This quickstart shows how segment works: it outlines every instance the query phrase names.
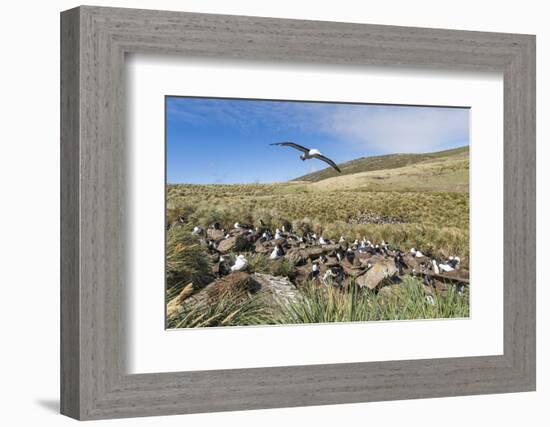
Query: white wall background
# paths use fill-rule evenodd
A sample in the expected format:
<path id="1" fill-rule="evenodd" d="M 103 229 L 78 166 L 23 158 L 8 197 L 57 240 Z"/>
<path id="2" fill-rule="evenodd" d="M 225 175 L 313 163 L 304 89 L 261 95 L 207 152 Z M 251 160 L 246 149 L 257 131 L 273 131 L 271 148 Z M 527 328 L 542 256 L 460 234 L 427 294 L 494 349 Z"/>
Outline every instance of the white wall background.
<path id="1" fill-rule="evenodd" d="M 79 2 L 58 0 L 47 2 L 5 2 L 2 6 L 0 84 L 1 131 L 0 144 L 0 296 L 1 335 L 0 418 L 3 425 L 13 426 L 24 425 L 61 426 L 74 422 L 58 414 L 59 347 L 59 11 L 76 6 Z M 548 365 L 550 304 L 542 270 L 548 247 L 543 241 L 550 236 L 544 218 L 549 216 L 548 191 L 549 168 L 544 166 L 549 159 L 549 147 L 542 142 L 549 138 L 549 126 L 542 121 L 550 115 L 548 77 L 550 73 L 550 30 L 545 2 L 533 0 L 513 1 L 477 1 L 443 2 L 433 0 L 366 2 L 343 0 L 333 2 L 282 0 L 272 1 L 236 0 L 196 0 L 118 1 L 94 1 L 98 5 L 340 21 L 492 31 L 528 33 L 537 34 L 538 114 L 538 261 L 538 392 L 527 393 L 314 407 L 108 421 L 109 425 L 126 426 L 169 425 L 206 426 L 308 425 L 325 426 L 353 424 L 462 427 L 480 423 L 503 426 L 546 426 L 550 420 L 550 372 Z"/>

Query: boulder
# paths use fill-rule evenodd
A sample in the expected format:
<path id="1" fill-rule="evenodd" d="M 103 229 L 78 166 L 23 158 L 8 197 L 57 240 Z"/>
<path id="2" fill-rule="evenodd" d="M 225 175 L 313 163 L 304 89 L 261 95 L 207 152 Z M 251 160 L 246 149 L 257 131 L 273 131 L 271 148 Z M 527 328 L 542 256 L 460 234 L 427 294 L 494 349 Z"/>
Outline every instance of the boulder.
<path id="1" fill-rule="evenodd" d="M 398 271 L 394 264 L 393 260 L 385 260 L 379 262 L 373 263 L 372 267 L 363 274 L 356 278 L 356 284 L 361 287 L 366 287 L 372 290 L 376 288 L 382 281 L 395 275 Z"/>
<path id="2" fill-rule="evenodd" d="M 284 303 L 290 301 L 294 301 L 298 298 L 298 294 L 296 286 L 290 282 L 287 277 L 270 275 L 261 273 L 254 273 L 252 277 L 260 286 L 259 292 L 265 296 L 269 302 L 276 304 Z"/>
<path id="3" fill-rule="evenodd" d="M 297 266 L 301 266 L 307 263 L 308 260 L 305 254 L 303 249 L 295 248 L 290 248 L 286 253 L 284 257 L 292 262 Z"/>
<path id="4" fill-rule="evenodd" d="M 458 282 L 460 283 L 469 284 L 469 271 L 464 269 L 456 269 L 456 270 L 449 272 L 444 272 L 439 275 L 442 278 L 448 279 L 452 281 Z"/>
<path id="5" fill-rule="evenodd" d="M 324 252 L 325 251 L 327 253 L 333 252 L 337 250 L 338 249 L 340 245 L 336 244 L 328 244 L 320 246 Z"/>
<path id="6" fill-rule="evenodd" d="M 259 273 L 249 274 L 245 272 L 235 272 L 216 280 L 197 293 L 181 302 L 178 301 L 170 302 L 170 312 L 180 312 L 184 304 L 197 305 L 212 304 L 224 295 L 230 294 L 234 297 L 239 298 L 247 298 L 252 295 L 257 295 L 265 299 L 271 304 L 279 304 L 283 302 L 296 299 L 298 294 L 296 287 L 285 277 Z"/>
<path id="7" fill-rule="evenodd" d="M 362 266 L 360 265 L 355 266 L 347 262 L 342 262 L 342 267 L 347 276 L 354 277 L 354 278 L 359 276 L 366 272 L 366 266 Z"/>
<path id="8" fill-rule="evenodd" d="M 229 252 L 235 248 L 237 240 L 237 236 L 233 236 L 223 240 L 219 243 L 217 248 L 219 252 L 225 253 Z"/>
<path id="9" fill-rule="evenodd" d="M 209 228 L 208 230 L 207 228 L 207 235 L 208 239 L 210 239 L 216 241 L 216 242 L 220 241 L 224 239 L 225 234 L 223 230 L 218 230 Z"/>
<path id="10" fill-rule="evenodd" d="M 229 230 L 228 234 L 233 237 L 244 235 L 247 231 L 247 230 L 239 228 L 234 228 L 230 230 Z"/>
<path id="11" fill-rule="evenodd" d="M 297 265 L 302 265 L 308 261 L 312 261 L 318 258 L 323 254 L 325 254 L 335 250 L 337 247 L 337 245 L 324 245 L 322 246 L 315 246 L 304 248 L 293 248 L 287 251 L 286 258 L 292 261 Z"/>
<path id="12" fill-rule="evenodd" d="M 249 250 L 253 247 L 252 243 L 243 236 L 239 235 L 240 236 L 233 236 L 223 240 L 219 242 L 217 250 L 222 253 L 227 253 L 233 251 L 241 252 Z"/>

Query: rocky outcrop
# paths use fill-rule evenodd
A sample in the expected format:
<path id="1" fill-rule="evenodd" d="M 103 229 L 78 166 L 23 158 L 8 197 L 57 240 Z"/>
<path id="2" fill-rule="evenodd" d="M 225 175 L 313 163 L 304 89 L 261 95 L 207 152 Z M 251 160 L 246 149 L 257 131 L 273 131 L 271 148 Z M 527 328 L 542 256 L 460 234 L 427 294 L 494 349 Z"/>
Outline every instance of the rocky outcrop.
<path id="1" fill-rule="evenodd" d="M 362 275 L 366 272 L 367 268 L 364 266 L 359 265 L 355 265 L 348 263 L 344 262 L 343 264 L 342 262 L 342 267 L 347 276 L 354 278 L 356 278 Z"/>
<path id="2" fill-rule="evenodd" d="M 249 250 L 253 248 L 252 243 L 244 235 L 240 234 L 240 235 L 229 237 L 223 240 L 218 244 L 217 249 L 220 252 L 225 254 L 234 251 L 238 252 L 245 251 Z"/>
<path id="3" fill-rule="evenodd" d="M 268 275 L 270 274 L 256 273 L 252 275 L 253 279 L 260 284 L 260 292 L 265 294 L 267 299 L 274 303 L 284 303 L 290 301 L 295 301 L 298 296 L 298 292 L 296 286 L 290 282 L 287 277 Z"/>
<path id="4" fill-rule="evenodd" d="M 276 295 L 280 294 L 289 296 L 297 294 L 295 284 L 299 287 L 310 280 L 327 286 L 327 277 L 337 277 L 329 282 L 344 289 L 355 282 L 361 288 L 381 290 L 381 288 L 397 281 L 399 276 L 412 275 L 422 278 L 427 286 L 443 291 L 447 283 L 465 286 L 469 285 L 469 272 L 458 267 L 453 271 L 436 275 L 431 262 L 447 262 L 432 255 L 430 251 L 423 252 L 425 256 L 418 257 L 412 252 L 389 247 L 383 241 L 380 245 L 366 245 L 364 240 L 360 245 L 344 239 L 339 243 L 319 244 L 320 238 L 285 231 L 271 234 L 262 230 L 236 228 L 225 230 L 217 228 L 208 228 L 201 242 L 208 247 L 212 273 L 218 277 L 228 275 L 211 283 L 202 291 L 193 296 L 190 300 L 197 301 L 202 298 L 216 298 L 220 291 L 230 289 L 238 294 L 248 295 L 260 292 Z M 293 265 L 292 274 L 287 278 L 258 273 L 246 275 L 229 274 L 230 258 L 226 254 L 242 254 L 246 257 L 259 255 L 268 258 L 273 249 L 278 246 L 283 249 L 284 255 L 276 261 L 266 260 L 265 272 L 279 271 L 274 267 L 276 262 L 290 261 Z M 362 214 L 357 220 L 386 221 L 390 218 L 381 218 L 368 217 Z M 277 239 L 268 240 L 272 234 L 282 236 Z M 288 270 L 285 265 L 280 271 Z M 214 240 L 214 245 L 206 239 Z M 400 265 L 400 272 L 395 264 Z M 220 261 L 222 254 L 225 260 Z M 313 263 L 316 269 L 313 273 Z"/>
<path id="5" fill-rule="evenodd" d="M 218 242 L 224 239 L 225 235 L 224 231 L 222 230 L 210 228 L 208 229 L 207 230 L 207 238 L 215 241 Z"/>
<path id="6" fill-rule="evenodd" d="M 237 241 L 237 236 L 233 236 L 235 237 L 230 237 L 221 241 L 217 246 L 217 250 L 222 253 L 227 253 L 235 249 L 235 248 Z"/>
<path id="7" fill-rule="evenodd" d="M 385 260 L 374 263 L 365 273 L 361 275 L 356 278 L 356 284 L 361 287 L 366 287 L 371 290 L 376 288 L 386 279 L 388 279 L 395 275 L 398 271 L 393 261 Z"/>
<path id="8" fill-rule="evenodd" d="M 275 304 L 280 304 L 281 302 L 292 301 L 297 298 L 297 288 L 290 281 L 287 277 L 268 275 L 270 274 L 257 273 L 251 274 L 244 272 L 235 272 L 216 280 L 192 296 L 186 298 L 180 302 L 175 302 L 169 312 L 179 313 L 186 304 L 196 305 L 197 304 L 211 304 L 223 297 L 242 298 L 246 298 L 255 295 L 265 298 L 267 302 Z"/>
<path id="9" fill-rule="evenodd" d="M 318 258 L 322 255 L 335 250 L 338 248 L 338 245 L 323 245 L 321 246 L 313 246 L 305 248 L 296 247 L 291 249 L 287 251 L 286 258 L 293 262 L 297 265 L 303 265 L 309 261 L 312 261 Z"/>

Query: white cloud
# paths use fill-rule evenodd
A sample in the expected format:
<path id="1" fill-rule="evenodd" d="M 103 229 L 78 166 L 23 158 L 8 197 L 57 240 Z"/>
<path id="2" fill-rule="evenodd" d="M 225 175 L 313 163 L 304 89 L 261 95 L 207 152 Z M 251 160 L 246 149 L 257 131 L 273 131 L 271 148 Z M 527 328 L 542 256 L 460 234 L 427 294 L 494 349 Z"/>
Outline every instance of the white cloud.
<path id="1" fill-rule="evenodd" d="M 330 134 L 342 141 L 347 141 L 360 148 L 365 148 L 382 152 L 427 152 L 453 144 L 467 144 L 469 139 L 469 111 L 465 109 L 424 107 L 401 107 L 373 106 L 365 110 L 356 106 L 351 106 L 338 109 L 325 116 L 322 129 L 325 133 Z"/>

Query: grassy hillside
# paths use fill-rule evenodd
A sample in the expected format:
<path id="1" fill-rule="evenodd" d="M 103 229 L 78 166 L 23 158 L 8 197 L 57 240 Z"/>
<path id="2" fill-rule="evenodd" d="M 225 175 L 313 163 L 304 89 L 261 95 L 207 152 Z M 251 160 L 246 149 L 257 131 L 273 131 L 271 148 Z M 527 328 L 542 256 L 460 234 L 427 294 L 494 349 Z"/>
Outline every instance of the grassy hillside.
<path id="1" fill-rule="evenodd" d="M 260 226 L 260 220 L 273 229 L 288 220 L 297 230 L 305 223 L 313 230 L 331 239 L 338 239 L 342 234 L 353 239 L 366 236 L 373 241 L 385 241 L 404 248 L 420 247 L 442 256 L 459 255 L 467 266 L 469 255 L 469 194 L 460 192 L 386 192 L 317 190 L 314 184 L 252 184 L 248 185 L 168 185 L 167 219 L 169 223 L 183 214 L 190 231 L 194 225 L 205 226 L 217 221 L 227 228 L 238 221 Z M 399 223 L 372 223 L 360 220 L 366 213 L 399 218 Z"/>
<path id="2" fill-rule="evenodd" d="M 365 191 L 374 192 L 388 191 L 393 192 L 454 192 L 467 193 L 469 189 L 469 161 L 466 153 L 454 155 L 437 157 L 417 162 L 406 166 L 337 176 L 308 184 L 314 189 L 324 191 L 352 191 L 361 192 Z"/>
<path id="3" fill-rule="evenodd" d="M 306 222 L 316 231 L 322 231 L 326 237 L 337 238 L 341 235 L 357 237 L 367 235 L 376 240 L 384 240 L 406 247 L 421 246 L 431 248 L 442 255 L 460 255 L 467 259 L 469 254 L 469 151 L 468 147 L 427 154 L 392 155 L 361 159 L 355 161 L 380 167 L 384 163 L 388 168 L 333 177 L 318 181 L 294 181 L 270 184 L 210 185 L 189 185 L 185 184 L 167 185 L 167 221 L 171 222 L 180 215 L 185 215 L 191 225 L 206 225 L 218 221 L 227 227 L 237 221 L 258 225 L 260 219 L 271 226 L 278 227 L 284 221 L 290 221 L 296 227 Z M 398 223 L 392 224 L 359 223 L 354 220 L 365 214 L 371 214 L 399 218 Z M 404 166 L 397 166 L 405 160 L 409 163 Z"/>
<path id="4" fill-rule="evenodd" d="M 441 259 L 451 256 L 460 256 L 462 269 L 469 269 L 469 148 L 463 148 L 428 154 L 400 154 L 359 159 L 342 165 L 343 175 L 333 176 L 332 171 L 327 170 L 288 182 L 268 184 L 203 185 L 175 184 L 167 186 L 167 223 L 176 225 L 167 229 L 166 250 L 167 280 L 167 302 L 176 301 L 215 283 L 216 274 L 206 245 L 190 233 L 196 225 L 205 228 L 216 221 L 230 231 L 237 222 L 274 229 L 289 222 L 294 230 L 308 229 L 335 241 L 344 235 L 349 242 L 366 237 L 374 242 L 384 241 L 405 251 L 414 247 Z M 284 324 L 457 317 L 467 317 L 469 313 L 469 290 L 463 293 L 449 286 L 443 294 L 433 289 L 431 302 L 427 300 L 426 287 L 420 277 L 404 276 L 401 282 L 381 289 L 379 293 L 359 291 L 355 285 L 346 290 L 295 281 L 301 298 L 292 303 L 278 306 L 267 305 L 258 298 L 237 298 L 228 294 L 211 304 L 189 306 L 168 319 L 169 328 L 264 324 Z M 241 250 L 226 256 L 233 262 L 236 253 L 244 252 L 249 262 L 249 273 L 266 273 L 294 280 L 300 267 L 290 259 L 272 261 L 254 248 Z"/>
<path id="5" fill-rule="evenodd" d="M 454 149 L 431 153 L 413 154 L 394 154 L 359 158 L 339 165 L 340 169 L 342 170 L 342 174 L 338 174 L 336 171 L 329 167 L 317 172 L 305 175 L 294 179 L 294 181 L 301 181 L 316 182 L 337 176 L 385 170 L 389 170 L 409 166 L 423 162 L 427 162 L 440 159 L 453 158 L 461 158 L 467 160 L 469 155 L 469 146 Z"/>

